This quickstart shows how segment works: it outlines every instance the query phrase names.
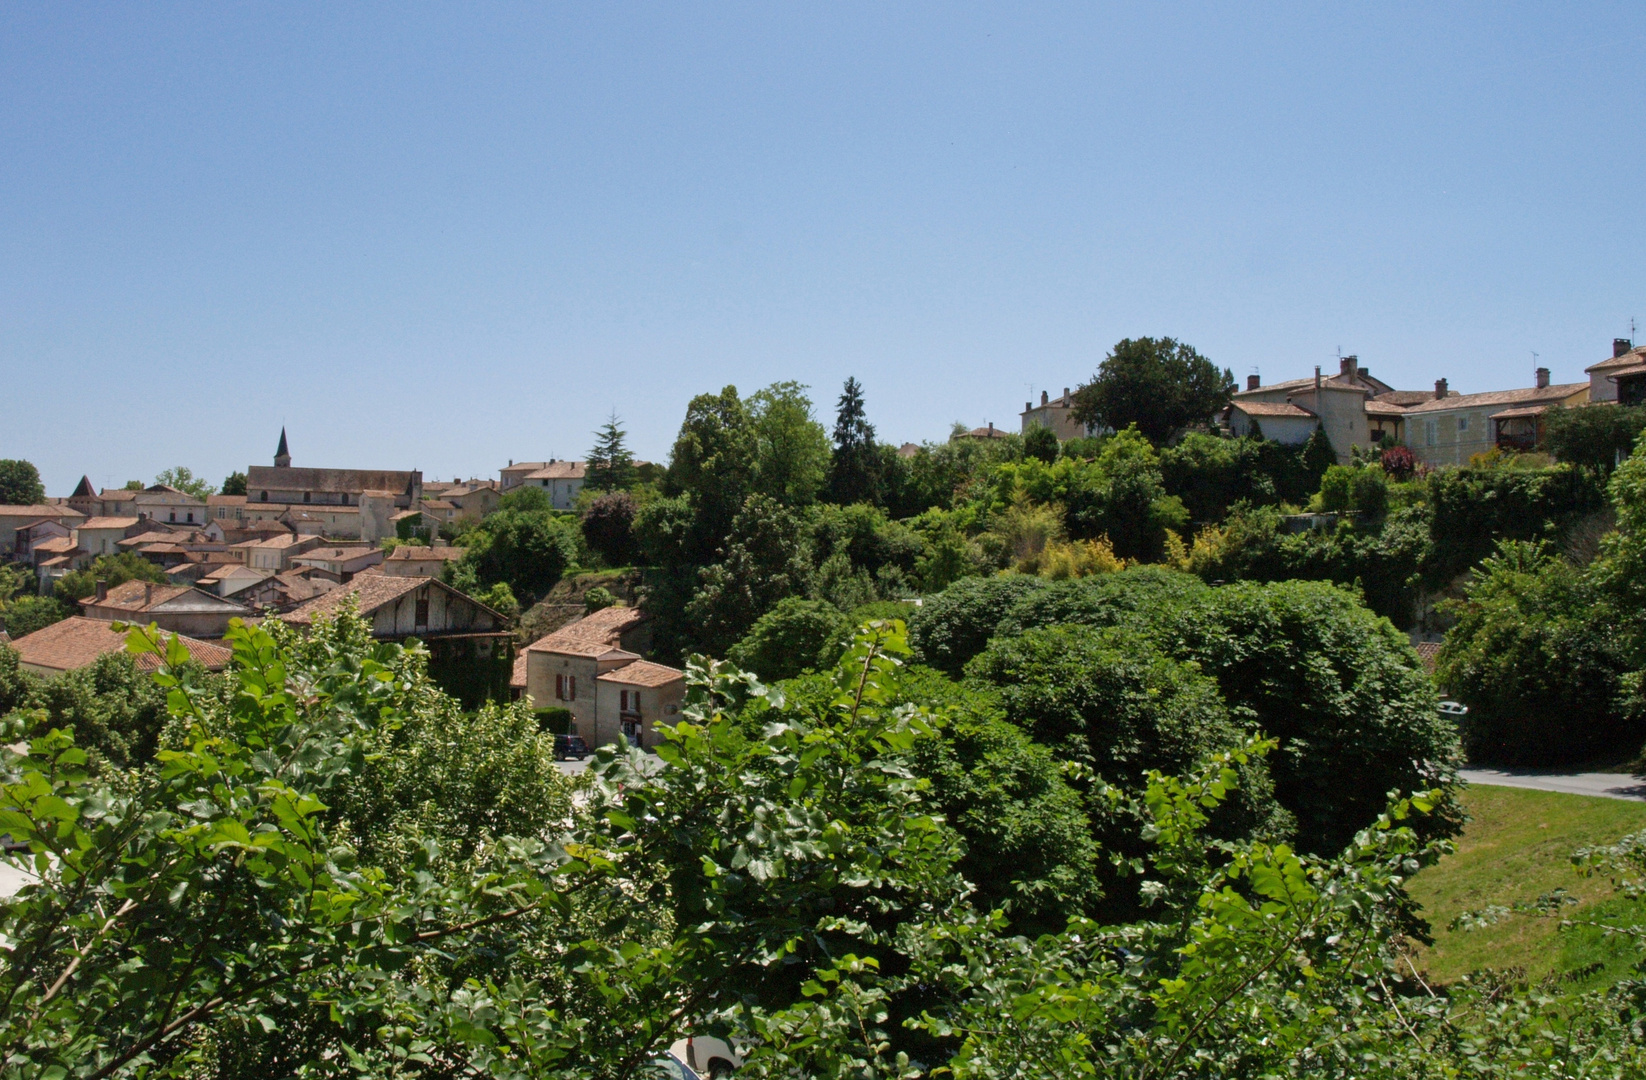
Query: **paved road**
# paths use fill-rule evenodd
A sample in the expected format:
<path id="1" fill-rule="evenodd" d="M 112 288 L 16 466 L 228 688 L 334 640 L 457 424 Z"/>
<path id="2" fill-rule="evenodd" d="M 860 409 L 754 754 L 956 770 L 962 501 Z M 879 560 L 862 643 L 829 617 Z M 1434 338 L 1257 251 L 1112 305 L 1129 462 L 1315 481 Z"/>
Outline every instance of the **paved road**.
<path id="1" fill-rule="evenodd" d="M 1469 783 L 1496 786 L 1505 786 L 1636 801 L 1646 801 L 1646 780 L 1629 774 L 1603 773 L 1579 773 L 1573 774 L 1553 773 L 1535 770 L 1510 770 L 1480 769 L 1460 771 L 1460 776 Z"/>

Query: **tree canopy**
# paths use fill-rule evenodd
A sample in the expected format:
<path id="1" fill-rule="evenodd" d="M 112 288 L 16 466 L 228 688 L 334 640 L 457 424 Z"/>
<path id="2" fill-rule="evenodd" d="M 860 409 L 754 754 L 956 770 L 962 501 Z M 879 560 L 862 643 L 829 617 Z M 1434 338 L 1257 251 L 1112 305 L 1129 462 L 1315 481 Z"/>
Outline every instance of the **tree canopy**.
<path id="1" fill-rule="evenodd" d="M 0 459 L 0 505 L 36 505 L 45 502 L 46 494 L 37 468 L 28 460 Z"/>
<path id="2" fill-rule="evenodd" d="M 163 471 L 154 478 L 157 484 L 164 485 L 203 500 L 218 490 L 202 477 L 197 476 L 186 466 L 180 465 Z"/>
<path id="3" fill-rule="evenodd" d="M 596 492 L 624 491 L 635 483 L 636 477 L 633 455 L 627 448 L 625 432 L 614 410 L 604 425 L 596 433 L 596 444 L 587 452 L 585 486 Z"/>
<path id="4" fill-rule="evenodd" d="M 1220 371 L 1192 347 L 1171 338 L 1141 338 L 1118 341 L 1091 380 L 1081 385 L 1074 395 L 1074 418 L 1090 427 L 1120 430 L 1133 425 L 1154 444 L 1162 445 L 1189 425 L 1206 422 L 1226 405 L 1235 385 L 1230 371 Z"/>
<path id="5" fill-rule="evenodd" d="M 875 444 L 875 429 L 867 420 L 862 388 L 855 377 L 847 378 L 837 404 L 837 415 L 833 435 L 834 445 L 829 480 L 830 501 L 842 504 L 874 501 L 878 494 L 879 459 Z"/>

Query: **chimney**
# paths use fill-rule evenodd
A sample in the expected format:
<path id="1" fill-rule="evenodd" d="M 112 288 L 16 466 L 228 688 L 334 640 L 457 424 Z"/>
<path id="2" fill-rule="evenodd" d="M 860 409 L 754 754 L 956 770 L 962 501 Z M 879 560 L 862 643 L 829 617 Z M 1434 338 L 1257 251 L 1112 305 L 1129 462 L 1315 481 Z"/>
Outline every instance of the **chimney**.
<path id="1" fill-rule="evenodd" d="M 1614 338 L 1613 345 L 1613 358 L 1620 357 L 1632 350 L 1633 347 L 1631 339 Z"/>
<path id="2" fill-rule="evenodd" d="M 1448 381 L 1443 378 L 1435 381 L 1435 395 L 1436 399 L 1445 399 L 1449 394 Z"/>
<path id="3" fill-rule="evenodd" d="M 1247 385 L 1246 389 L 1249 391 L 1259 389 L 1261 384 L 1259 374 L 1250 374 L 1247 378 Z"/>
<path id="4" fill-rule="evenodd" d="M 1049 398 L 1048 392 L 1043 390 L 1041 396 L 1041 404 L 1044 405 L 1048 404 Z"/>
<path id="5" fill-rule="evenodd" d="M 1032 401 L 1025 403 L 1025 408 L 1024 412 L 1026 413 L 1032 410 L 1033 406 Z"/>
<path id="6" fill-rule="evenodd" d="M 1063 388 L 1063 392 L 1062 396 L 1065 404 L 1070 396 L 1070 389 L 1067 387 Z"/>
<path id="7" fill-rule="evenodd" d="M 153 592 L 154 588 L 153 583 L 146 582 L 144 588 L 144 607 L 146 608 L 152 604 L 153 600 Z"/>
<path id="8" fill-rule="evenodd" d="M 107 581 L 103 579 L 98 579 L 95 583 L 95 599 L 100 602 L 106 599 L 108 591 Z"/>
<path id="9" fill-rule="evenodd" d="M 1321 365 L 1315 365 L 1314 388 L 1317 393 L 1320 391 L 1322 382 L 1321 369 Z"/>
<path id="10" fill-rule="evenodd" d="M 1536 387 L 1539 389 L 1547 388 L 1550 384 L 1550 369 L 1543 367 L 1536 368 Z"/>
<path id="11" fill-rule="evenodd" d="M 1354 355 L 1351 355 L 1340 358 L 1340 376 L 1349 379 L 1353 379 L 1357 377 L 1359 371 L 1358 364 L 1358 358 Z"/>
<path id="12" fill-rule="evenodd" d="M 994 433 L 994 426 L 991 420 L 988 424 L 988 432 L 990 437 L 992 437 Z"/>

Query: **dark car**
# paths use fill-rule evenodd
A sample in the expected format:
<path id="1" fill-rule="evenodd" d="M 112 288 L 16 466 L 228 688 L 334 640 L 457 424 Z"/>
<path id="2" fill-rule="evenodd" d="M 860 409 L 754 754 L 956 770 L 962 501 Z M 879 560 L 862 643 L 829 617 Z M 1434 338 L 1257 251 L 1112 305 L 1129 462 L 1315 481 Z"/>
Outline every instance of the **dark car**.
<path id="1" fill-rule="evenodd" d="M 569 760 L 574 759 L 581 760 L 587 758 L 590 752 L 585 742 L 579 735 L 555 735 L 554 746 L 554 754 L 555 760 Z"/>

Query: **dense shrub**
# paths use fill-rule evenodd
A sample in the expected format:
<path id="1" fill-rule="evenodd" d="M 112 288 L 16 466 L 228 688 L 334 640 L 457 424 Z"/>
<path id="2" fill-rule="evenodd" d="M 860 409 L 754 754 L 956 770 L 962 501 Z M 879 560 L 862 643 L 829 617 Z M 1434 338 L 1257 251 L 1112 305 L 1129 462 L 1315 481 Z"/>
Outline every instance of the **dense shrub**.
<path id="1" fill-rule="evenodd" d="M 1014 603 L 1025 596 L 1049 588 L 1048 584 L 1037 578 L 1024 575 L 962 578 L 939 593 L 924 598 L 922 606 L 909 623 L 909 637 L 917 660 L 958 678 L 966 663 L 985 648 L 997 625 Z"/>
<path id="2" fill-rule="evenodd" d="M 1176 445 L 1160 450 L 1161 473 L 1166 493 L 1181 499 L 1194 523 L 1219 522 L 1238 501 L 1258 506 L 1283 502 L 1302 503 L 1315 491 L 1314 479 L 1305 467 L 1300 449 L 1258 437 L 1231 439 L 1203 433 L 1189 433 Z"/>
<path id="3" fill-rule="evenodd" d="M 1503 541 L 1496 555 L 1484 560 L 1463 601 L 1449 606 L 1459 620 L 1449 632 L 1437 660 L 1437 677 L 1448 692 L 1470 706 L 1464 727 L 1465 745 L 1471 760 L 1500 764 L 1551 765 L 1589 761 L 1600 755 L 1638 749 L 1646 731 L 1620 714 L 1618 703 L 1620 665 L 1607 619 L 1597 617 L 1599 599 L 1584 573 L 1540 542 Z"/>
<path id="4" fill-rule="evenodd" d="M 1442 470 L 1431 475 L 1427 482 L 1432 515 L 1431 537 L 1432 549 L 1424 567 L 1424 582 L 1433 590 L 1442 587 L 1492 553 L 1499 539 L 1530 540 L 1553 538 L 1575 521 L 1604 507 L 1606 499 L 1603 481 L 1594 473 L 1568 464 L 1538 470 L 1498 469 Z"/>
<path id="5" fill-rule="evenodd" d="M 1216 681 L 1235 716 L 1281 741 L 1270 761 L 1277 799 L 1297 817 L 1297 842 L 1305 851 L 1335 852 L 1378 813 L 1390 790 L 1419 791 L 1454 778 L 1459 757 L 1457 732 L 1438 712 L 1435 691 L 1406 637 L 1362 605 L 1349 591 L 1320 583 L 1295 581 L 1269 584 L 1237 584 L 1209 590 L 1189 602 L 1163 609 L 1157 623 L 1157 639 L 1175 659 L 1196 661 Z M 1444 833 L 1459 824 L 1451 816 L 1441 814 L 1427 825 Z"/>
<path id="6" fill-rule="evenodd" d="M 746 636 L 728 651 L 727 659 L 768 681 L 792 678 L 809 669 L 832 666 L 842 651 L 853 625 L 849 619 L 831 604 L 821 601 L 790 597 L 780 601 L 757 620 Z"/>
<path id="7" fill-rule="evenodd" d="M 1607 474 L 1624 458 L 1630 454 L 1642 430 L 1646 430 L 1646 407 L 1611 406 L 1549 409 L 1544 416 L 1544 448 L 1560 461 Z"/>
<path id="8" fill-rule="evenodd" d="M 582 512 L 580 526 L 585 544 L 609 567 L 619 567 L 631 565 L 639 554 L 634 532 L 634 524 L 639 506 L 632 495 L 625 491 L 612 491 L 593 498 Z"/>

